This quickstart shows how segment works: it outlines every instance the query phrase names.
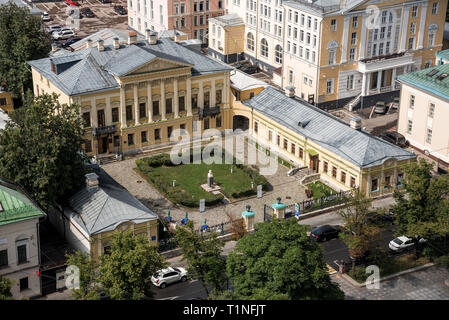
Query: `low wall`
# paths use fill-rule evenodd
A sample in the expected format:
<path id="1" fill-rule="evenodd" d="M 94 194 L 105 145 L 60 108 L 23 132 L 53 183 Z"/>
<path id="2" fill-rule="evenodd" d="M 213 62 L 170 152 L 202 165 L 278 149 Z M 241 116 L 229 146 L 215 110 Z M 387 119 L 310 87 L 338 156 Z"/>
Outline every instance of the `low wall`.
<path id="1" fill-rule="evenodd" d="M 303 177 L 300 181 L 300 183 L 303 185 L 305 185 L 317 180 L 320 180 L 320 173 L 316 173 Z"/>

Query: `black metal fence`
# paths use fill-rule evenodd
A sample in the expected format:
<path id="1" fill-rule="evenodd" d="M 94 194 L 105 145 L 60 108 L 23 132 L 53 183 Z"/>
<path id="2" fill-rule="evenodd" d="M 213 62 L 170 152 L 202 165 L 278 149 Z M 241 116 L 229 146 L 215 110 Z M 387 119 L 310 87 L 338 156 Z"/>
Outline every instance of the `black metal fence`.
<path id="1" fill-rule="evenodd" d="M 352 196 L 354 190 L 349 190 L 340 192 L 330 195 L 315 199 L 305 200 L 299 203 L 290 204 L 285 207 L 285 217 L 286 219 L 294 217 L 297 211 L 299 215 L 311 212 L 333 206 L 343 203 L 346 197 Z M 271 221 L 273 215 L 274 209 L 268 205 L 264 205 L 264 221 Z"/>

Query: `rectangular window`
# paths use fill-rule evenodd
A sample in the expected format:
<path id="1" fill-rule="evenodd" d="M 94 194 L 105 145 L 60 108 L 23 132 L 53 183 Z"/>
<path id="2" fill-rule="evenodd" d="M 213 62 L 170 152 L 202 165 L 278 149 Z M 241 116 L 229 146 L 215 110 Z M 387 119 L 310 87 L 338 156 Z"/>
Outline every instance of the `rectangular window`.
<path id="1" fill-rule="evenodd" d="M 326 93 L 328 94 L 332 94 L 333 92 L 333 79 L 327 79 L 326 86 Z"/>
<path id="2" fill-rule="evenodd" d="M 426 142 L 430 144 L 431 144 L 432 136 L 432 130 L 428 128 L 427 130 L 426 137 Z"/>
<path id="3" fill-rule="evenodd" d="M 258 123 L 256 120 L 254 123 L 254 132 L 257 133 L 258 133 Z"/>
<path id="4" fill-rule="evenodd" d="M 216 104 L 221 104 L 222 102 L 222 90 L 220 89 L 221 90 L 216 90 Z"/>
<path id="5" fill-rule="evenodd" d="M 186 110 L 185 105 L 185 98 L 184 96 L 180 96 L 179 98 L 178 96 L 178 103 L 179 111 L 184 111 Z"/>
<path id="6" fill-rule="evenodd" d="M 414 109 L 415 97 L 416 96 L 412 95 L 410 97 L 410 106 L 409 104 L 410 109 Z"/>
<path id="7" fill-rule="evenodd" d="M 356 48 L 350 48 L 349 57 L 349 61 L 355 61 L 356 52 Z"/>
<path id="8" fill-rule="evenodd" d="M 115 107 L 116 108 L 112 108 L 112 122 L 119 122 L 119 108 Z"/>
<path id="9" fill-rule="evenodd" d="M 132 106 L 128 105 L 127 107 L 126 105 L 126 121 L 131 121 L 133 119 L 132 110 Z"/>
<path id="10" fill-rule="evenodd" d="M 294 154 L 295 154 L 295 144 L 292 143 L 291 146 L 291 153 Z"/>
<path id="11" fill-rule="evenodd" d="M 346 184 L 346 173 L 343 171 L 341 171 L 341 183 Z"/>
<path id="12" fill-rule="evenodd" d="M 222 126 L 222 120 L 221 116 L 217 116 L 216 119 L 216 127 L 219 128 Z"/>
<path id="13" fill-rule="evenodd" d="M 323 173 L 324 171 L 327 175 L 328 171 L 328 163 L 329 162 L 325 161 L 323 163 Z"/>
<path id="14" fill-rule="evenodd" d="M 408 50 L 413 50 L 414 48 L 414 42 L 415 38 L 409 38 L 408 45 Z"/>
<path id="15" fill-rule="evenodd" d="M 182 130 L 186 130 L 186 124 L 180 124 L 180 129 Z"/>
<path id="16" fill-rule="evenodd" d="M 139 117 L 141 118 L 145 118 L 146 116 L 146 104 L 144 103 L 140 103 L 139 106 Z"/>
<path id="17" fill-rule="evenodd" d="M 153 101 L 153 116 L 158 116 L 159 114 L 159 101 L 157 100 L 155 101 Z"/>
<path id="18" fill-rule="evenodd" d="M 128 134 L 128 145 L 134 145 L 134 134 Z"/>
<path id="19" fill-rule="evenodd" d="M 356 16 L 354 17 L 353 18 L 352 23 L 352 27 L 355 28 L 359 27 L 358 26 L 358 17 Z"/>
<path id="20" fill-rule="evenodd" d="M 431 118 L 435 117 L 434 116 L 435 105 L 432 102 L 429 107 L 428 117 Z"/>
<path id="21" fill-rule="evenodd" d="M 168 98 L 167 100 L 166 98 L 166 113 L 169 114 L 173 113 L 172 100 L 172 98 Z"/>
<path id="22" fill-rule="evenodd" d="M 141 142 L 143 143 L 147 142 L 147 133 L 146 131 L 142 131 L 141 134 Z"/>
<path id="23" fill-rule="evenodd" d="M 438 13 L 438 3 L 436 2 L 435 1 L 432 5 L 432 14 L 434 15 Z"/>
<path id="24" fill-rule="evenodd" d="M 410 134 L 412 133 L 412 120 L 408 120 L 407 133 Z"/>
<path id="25" fill-rule="evenodd" d="M 191 100 L 192 108 L 194 109 L 198 108 L 198 94 L 192 94 L 192 102 Z"/>
<path id="26" fill-rule="evenodd" d="M 413 6 L 412 9 L 412 17 L 417 17 L 418 6 Z"/>
<path id="27" fill-rule="evenodd" d="M 384 189 L 388 189 L 390 186 L 391 182 L 391 178 L 390 176 L 386 176 L 385 178 Z"/>
<path id="28" fill-rule="evenodd" d="M 88 153 L 92 152 L 92 145 L 91 140 L 84 140 L 84 150 L 87 154 Z"/>
<path id="29" fill-rule="evenodd" d="M 332 167 L 332 177 L 335 178 L 337 177 L 337 167 L 333 166 Z"/>
<path id="30" fill-rule="evenodd" d="M 395 185 L 400 186 L 402 185 L 403 176 L 403 173 L 398 173 L 397 178 L 397 184 Z"/>
<path id="31" fill-rule="evenodd" d="M 376 178 L 377 179 L 372 179 L 371 184 L 371 192 L 375 192 L 378 191 L 378 179 Z"/>
<path id="32" fill-rule="evenodd" d="M 300 146 L 298 149 L 299 149 L 299 158 L 301 158 L 302 160 L 303 156 L 303 150 Z"/>
<path id="33" fill-rule="evenodd" d="M 287 139 L 283 139 L 283 148 L 286 150 L 288 150 L 288 143 Z"/>
<path id="34" fill-rule="evenodd" d="M 114 147 L 120 147 L 120 136 L 116 135 L 115 135 L 113 139 L 113 143 Z"/>
<path id="35" fill-rule="evenodd" d="M 355 188 L 356 186 L 356 180 L 355 178 L 351 176 L 350 179 L 350 184 L 351 188 Z"/>
<path id="36" fill-rule="evenodd" d="M 349 75 L 347 78 L 347 89 L 350 90 L 354 89 L 354 75 Z"/>
<path id="37" fill-rule="evenodd" d="M 90 116 L 90 112 L 84 112 L 83 114 L 83 118 L 85 127 L 90 127 L 91 125 Z"/>
<path id="38" fill-rule="evenodd" d="M 416 30 L 416 22 L 412 22 L 410 26 L 410 34 L 413 35 L 415 34 Z"/>
<path id="39" fill-rule="evenodd" d="M 331 22 L 331 31 L 334 31 L 334 33 L 337 29 L 337 21 L 336 19 L 332 19 Z"/>
<path id="40" fill-rule="evenodd" d="M 160 129 L 155 129 L 154 132 L 154 136 L 155 140 L 160 140 L 161 138 L 160 133 Z"/>
<path id="41" fill-rule="evenodd" d="M 280 145 L 280 137 L 281 136 L 277 135 L 277 142 L 276 142 L 279 147 Z"/>
<path id="42" fill-rule="evenodd" d="M 272 139 L 272 132 L 270 129 L 268 132 L 268 139 L 271 143 Z"/>
<path id="43" fill-rule="evenodd" d="M 209 118 L 205 118 L 204 121 L 204 130 L 206 130 L 210 128 L 210 125 Z"/>
<path id="44" fill-rule="evenodd" d="M 210 106 L 210 92 L 204 92 L 204 108 L 209 108 Z"/>
<path id="45" fill-rule="evenodd" d="M 5 248 L 4 250 L 0 250 L 0 268 L 9 266 L 8 265 L 8 252 Z"/>
<path id="46" fill-rule="evenodd" d="M 18 263 L 16 264 L 19 264 L 28 262 L 27 251 L 27 245 L 28 244 L 25 243 L 17 245 L 17 249 Z"/>
<path id="47" fill-rule="evenodd" d="M 357 32 L 353 32 L 351 35 L 351 45 L 355 45 L 357 41 Z"/>
<path id="48" fill-rule="evenodd" d="M 171 137 L 171 135 L 173 131 L 173 126 L 168 126 L 167 129 L 167 136 L 169 140 Z"/>

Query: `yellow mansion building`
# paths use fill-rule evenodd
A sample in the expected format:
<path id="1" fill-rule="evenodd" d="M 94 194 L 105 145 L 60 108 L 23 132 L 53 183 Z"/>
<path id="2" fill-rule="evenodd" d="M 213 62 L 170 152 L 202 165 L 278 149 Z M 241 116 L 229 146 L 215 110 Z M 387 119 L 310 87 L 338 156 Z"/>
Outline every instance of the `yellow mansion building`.
<path id="1" fill-rule="evenodd" d="M 435 65 L 435 53 L 442 49 L 445 19 L 448 0 L 229 0 L 226 8 L 231 20 L 224 16 L 209 22 L 209 43 L 221 43 L 209 50 L 209 55 L 227 62 L 231 62 L 242 56 L 273 75 L 273 79 L 279 87 L 295 86 L 297 96 L 323 109 L 328 109 L 348 106 L 349 108 L 370 106 L 380 99 L 388 102 L 398 95 L 399 88 L 395 80 L 399 75 Z M 234 23 L 240 16 L 241 23 Z M 244 23 L 245 30 L 241 31 Z"/>

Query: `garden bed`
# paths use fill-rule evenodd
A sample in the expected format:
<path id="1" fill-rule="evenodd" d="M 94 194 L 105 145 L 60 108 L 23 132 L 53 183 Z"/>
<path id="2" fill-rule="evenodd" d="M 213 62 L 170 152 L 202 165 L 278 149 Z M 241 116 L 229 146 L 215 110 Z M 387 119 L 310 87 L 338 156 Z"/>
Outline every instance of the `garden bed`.
<path id="1" fill-rule="evenodd" d="M 311 190 L 313 199 L 316 199 L 334 194 L 338 192 L 333 189 L 320 181 L 315 181 L 315 182 L 307 184 L 307 188 Z"/>
<path id="2" fill-rule="evenodd" d="M 206 206 L 209 207 L 216 205 L 222 202 L 223 198 L 222 194 L 215 195 L 202 189 L 201 185 L 207 183 L 207 175 L 210 169 L 214 176 L 214 182 L 220 186 L 223 193 L 230 199 L 237 199 L 251 196 L 257 194 L 257 185 L 262 185 L 264 190 L 266 190 L 268 183 L 267 179 L 261 175 L 253 168 L 239 164 L 231 164 L 185 164 L 175 165 L 172 163 L 168 154 L 161 154 L 147 158 L 143 158 L 136 160 L 137 170 L 140 174 L 171 201 L 176 204 L 188 207 L 199 207 L 199 199 L 205 199 Z M 176 180 L 174 188 L 173 186 L 173 180 Z M 231 165 L 233 169 L 233 173 L 231 174 Z M 253 188 L 251 188 L 251 182 L 253 182 Z"/>

